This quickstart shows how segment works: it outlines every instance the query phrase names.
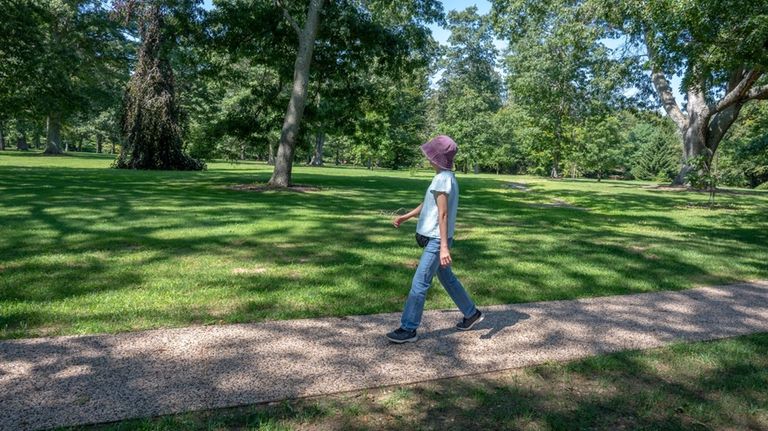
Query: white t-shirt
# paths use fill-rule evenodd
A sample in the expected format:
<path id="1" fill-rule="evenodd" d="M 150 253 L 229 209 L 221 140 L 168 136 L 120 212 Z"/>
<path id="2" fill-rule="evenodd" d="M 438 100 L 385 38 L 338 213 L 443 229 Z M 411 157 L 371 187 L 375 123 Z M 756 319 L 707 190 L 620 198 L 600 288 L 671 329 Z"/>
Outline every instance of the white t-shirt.
<path id="1" fill-rule="evenodd" d="M 448 237 L 452 238 L 454 234 L 458 203 L 459 188 L 454 173 L 449 170 L 444 170 L 434 176 L 430 185 L 425 194 L 423 205 L 419 218 L 416 230 L 418 234 L 433 238 L 440 238 L 438 218 L 439 213 L 436 202 L 436 194 L 441 192 L 446 194 L 448 206 L 447 229 Z"/>

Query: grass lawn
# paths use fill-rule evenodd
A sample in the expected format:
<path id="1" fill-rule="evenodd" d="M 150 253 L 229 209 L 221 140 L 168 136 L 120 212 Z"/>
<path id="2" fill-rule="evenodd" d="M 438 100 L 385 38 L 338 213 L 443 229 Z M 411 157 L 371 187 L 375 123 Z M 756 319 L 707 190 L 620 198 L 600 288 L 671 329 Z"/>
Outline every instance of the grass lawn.
<path id="1" fill-rule="evenodd" d="M 768 424 L 768 333 L 719 341 L 676 345 L 654 350 L 626 352 L 560 364 L 548 364 L 534 367 L 452 379 L 259 405 L 129 421 L 75 429 L 110 431 L 135 430 L 309 430 L 422 430 L 566 430 L 589 429 L 622 430 L 766 430 Z"/>
<path id="2" fill-rule="evenodd" d="M 272 168 L 260 163 L 210 163 L 206 172 L 146 172 L 109 169 L 110 156 L 80 153 L 56 158 L 10 151 L 0 153 L 0 339 L 54 335 L 127 331 L 147 328 L 400 311 L 420 252 L 413 239 L 414 221 L 397 230 L 390 225 L 391 213 L 418 205 L 432 174 L 327 167 L 323 168 L 295 167 L 294 182 L 322 187 L 318 192 L 252 192 L 229 189 L 230 185 L 268 181 Z M 703 208 L 707 194 L 652 190 L 637 182 L 564 180 L 471 174 L 457 176 L 462 189 L 454 257 L 456 272 L 480 305 L 575 298 L 677 289 L 768 277 L 768 193 L 741 190 L 720 194 L 717 209 Z M 431 289 L 428 308 L 453 307 L 449 297 L 440 289 Z"/>

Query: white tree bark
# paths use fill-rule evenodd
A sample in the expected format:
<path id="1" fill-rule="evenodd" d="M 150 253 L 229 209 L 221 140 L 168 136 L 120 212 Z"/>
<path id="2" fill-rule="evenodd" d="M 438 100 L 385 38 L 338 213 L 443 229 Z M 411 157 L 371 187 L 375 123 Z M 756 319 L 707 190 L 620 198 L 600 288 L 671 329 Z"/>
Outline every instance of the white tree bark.
<path id="1" fill-rule="evenodd" d="M 749 70 L 741 69 L 732 71 L 724 96 L 714 103 L 709 104 L 705 96 L 709 90 L 702 84 L 687 90 L 688 101 L 686 111 L 682 111 L 673 94 L 672 89 L 664 73 L 658 66 L 653 66 L 651 79 L 662 105 L 668 115 L 675 123 L 682 136 L 683 146 L 680 171 L 672 183 L 680 186 L 687 182 L 686 176 L 692 169 L 691 162 L 693 158 L 704 156 L 706 166 L 710 166 L 720 143 L 735 120 L 744 104 L 751 100 L 768 99 L 768 85 L 754 87 L 755 83 L 765 74 L 757 68 Z M 648 55 L 654 65 L 653 42 L 647 34 L 645 39 Z"/>

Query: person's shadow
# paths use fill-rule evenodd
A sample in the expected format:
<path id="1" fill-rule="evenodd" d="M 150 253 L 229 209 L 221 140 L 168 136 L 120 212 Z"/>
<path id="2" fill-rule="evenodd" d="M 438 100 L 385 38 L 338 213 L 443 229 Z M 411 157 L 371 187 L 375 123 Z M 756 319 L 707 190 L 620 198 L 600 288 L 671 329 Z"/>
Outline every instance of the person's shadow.
<path id="1" fill-rule="evenodd" d="M 484 315 L 484 319 L 473 327 L 470 331 L 481 331 L 487 330 L 489 331 L 479 337 L 482 339 L 490 339 L 505 329 L 513 326 L 522 320 L 530 319 L 530 315 L 512 310 L 481 310 Z M 426 339 L 433 338 L 438 338 L 448 334 L 456 333 L 456 327 L 450 327 L 429 332 L 421 337 Z M 443 312 L 452 313 L 458 313 L 458 310 L 442 310 Z"/>
<path id="2" fill-rule="evenodd" d="M 516 324 L 520 321 L 530 319 L 530 314 L 519 312 L 512 310 L 491 310 L 484 312 L 485 319 L 476 325 L 477 330 L 490 329 L 487 333 L 481 335 L 480 339 L 490 339 L 492 338 L 501 331 Z"/>

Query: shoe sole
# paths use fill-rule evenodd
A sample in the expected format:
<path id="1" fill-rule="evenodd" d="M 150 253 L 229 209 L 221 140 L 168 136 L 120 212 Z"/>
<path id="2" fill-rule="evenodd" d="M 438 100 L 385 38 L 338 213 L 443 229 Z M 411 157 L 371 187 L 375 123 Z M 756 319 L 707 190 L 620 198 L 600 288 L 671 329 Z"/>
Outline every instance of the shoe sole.
<path id="1" fill-rule="evenodd" d="M 403 344 L 409 342 L 414 342 L 418 340 L 418 335 L 415 336 L 411 338 L 405 339 L 399 340 L 401 339 L 394 339 L 387 336 L 386 338 L 391 342 L 394 343 L 399 344 Z"/>
<path id="2" fill-rule="evenodd" d="M 467 331 L 471 329 L 478 323 L 484 320 L 485 315 L 484 314 L 480 314 L 482 315 L 469 326 L 465 328 L 464 328 L 457 326 L 457 329 L 463 331 Z"/>

